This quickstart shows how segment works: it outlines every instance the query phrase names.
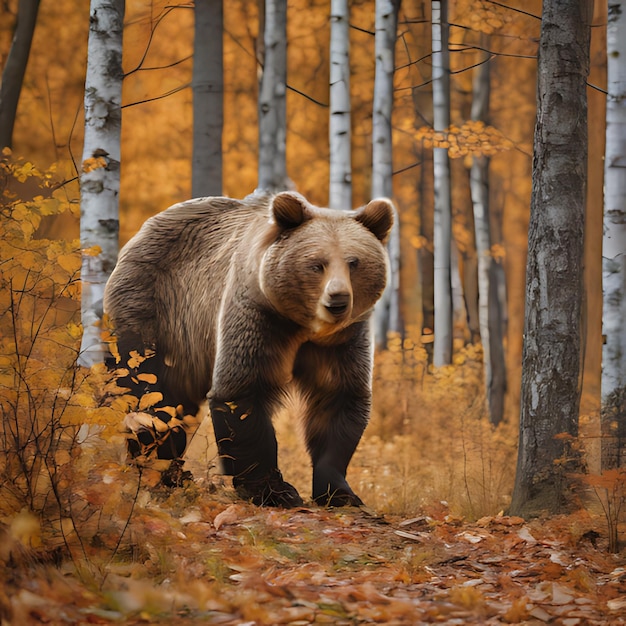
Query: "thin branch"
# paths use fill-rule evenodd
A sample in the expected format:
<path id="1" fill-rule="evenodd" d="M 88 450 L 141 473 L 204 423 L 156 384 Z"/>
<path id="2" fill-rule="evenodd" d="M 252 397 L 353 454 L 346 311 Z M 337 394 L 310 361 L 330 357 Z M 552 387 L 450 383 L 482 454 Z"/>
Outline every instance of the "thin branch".
<path id="1" fill-rule="evenodd" d="M 76 126 L 80 112 L 84 105 L 84 101 L 81 100 L 80 104 L 78 106 L 71 126 L 69 135 L 68 140 L 68 149 L 73 166 L 78 178 L 80 174 L 79 173 L 80 171 L 77 164 L 76 159 L 72 150 L 72 139 Z"/>
<path id="2" fill-rule="evenodd" d="M 158 96 L 151 98 L 149 98 L 135 102 L 122 105 L 121 108 L 123 109 L 138 105 L 147 103 L 165 98 L 191 87 L 191 83 L 187 83 Z"/>
<path id="3" fill-rule="evenodd" d="M 132 501 L 131 507 L 124 525 L 117 542 L 109 559 L 105 566 L 107 570 L 117 553 L 121 544 L 123 538 L 130 524 L 141 488 L 143 472 L 143 468 L 141 466 L 137 466 L 138 470 L 138 479 L 136 491 Z M 110 572 L 106 571 L 101 582 L 100 589 L 103 587 Z"/>
<path id="4" fill-rule="evenodd" d="M 174 6 L 170 6 L 164 10 L 162 14 L 157 18 L 155 23 L 151 27 L 150 35 L 146 47 L 142 56 L 137 66 L 133 69 L 129 71 L 124 74 L 124 78 L 125 78 L 141 69 L 146 59 L 153 41 L 156 31 L 161 22 L 175 9 L 181 7 Z"/>
<path id="5" fill-rule="evenodd" d="M 295 88 L 288 84 L 287 83 L 286 88 L 316 104 L 327 109 L 330 105 L 319 101 L 303 92 Z"/>
<path id="6" fill-rule="evenodd" d="M 593 89 L 605 95 L 608 95 L 608 91 L 600 87 L 588 82 L 586 82 L 586 85 L 592 89 Z"/>
<path id="7" fill-rule="evenodd" d="M 453 75 L 458 74 L 490 62 L 497 55 L 493 54 L 487 58 L 480 61 L 474 64 L 465 67 L 458 70 L 450 71 L 450 74 Z M 530 58 L 535 58 L 534 56 Z"/>
<path id="8" fill-rule="evenodd" d="M 508 6 L 494 0 L 485 0 L 488 2 L 495 5 L 505 9 L 520 13 L 528 16 L 541 21 L 541 17 L 534 14 L 515 7 Z"/>
<path id="9" fill-rule="evenodd" d="M 403 167 L 392 172 L 392 175 L 396 176 L 394 175 L 400 174 L 413 168 L 420 166 L 423 162 L 424 161 L 419 161 Z"/>
<path id="10" fill-rule="evenodd" d="M 193 54 L 192 54 L 178 60 L 168 64 L 159 66 L 147 67 L 141 67 L 133 71 L 149 71 L 167 69 L 174 67 L 188 60 L 193 58 Z M 125 77 L 129 75 L 126 73 Z"/>
<path id="11" fill-rule="evenodd" d="M 371 31 L 367 29 L 363 28 L 362 28 L 351 23 L 349 23 L 349 28 L 373 36 L 375 36 L 375 31 Z"/>
<path id="12" fill-rule="evenodd" d="M 492 57 L 498 56 L 516 58 L 535 59 L 538 57 L 535 55 L 525 55 L 509 53 L 500 52 L 496 52 L 479 46 L 471 45 L 466 46 L 460 43 L 451 43 L 450 46 L 465 46 L 461 48 L 451 49 L 450 48 L 450 52 L 464 52 L 473 50 L 474 51 L 481 51 L 487 54 L 492 55 Z"/>

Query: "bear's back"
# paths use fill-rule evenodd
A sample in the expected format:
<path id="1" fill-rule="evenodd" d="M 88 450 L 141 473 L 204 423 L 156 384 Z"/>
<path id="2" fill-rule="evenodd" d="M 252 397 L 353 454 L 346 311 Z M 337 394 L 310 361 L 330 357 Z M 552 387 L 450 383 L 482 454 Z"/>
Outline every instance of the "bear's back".
<path id="1" fill-rule="evenodd" d="M 260 225 L 268 219 L 267 204 L 263 197 L 247 199 L 242 201 L 221 197 L 207 197 L 179 203 L 148 219 L 139 231 L 122 250 L 118 263 L 138 262 L 142 265 L 151 264 L 165 272 L 172 271 L 181 266 L 209 261 L 213 257 L 222 256 L 218 250 L 228 245 L 231 249 L 234 243 L 245 237 L 245 233 L 256 224 Z"/>

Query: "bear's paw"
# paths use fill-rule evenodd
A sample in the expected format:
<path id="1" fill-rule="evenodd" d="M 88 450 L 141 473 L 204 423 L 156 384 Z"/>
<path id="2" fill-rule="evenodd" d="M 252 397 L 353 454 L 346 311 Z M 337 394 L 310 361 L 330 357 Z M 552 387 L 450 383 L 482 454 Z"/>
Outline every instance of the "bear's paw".
<path id="1" fill-rule="evenodd" d="M 234 477 L 233 484 L 237 493 L 241 498 L 249 501 L 258 506 L 267 506 L 283 508 L 291 508 L 303 506 L 304 502 L 295 488 L 284 480 L 280 471 L 277 469 L 271 471 L 268 475 L 260 479 L 246 479 L 242 477 Z"/>

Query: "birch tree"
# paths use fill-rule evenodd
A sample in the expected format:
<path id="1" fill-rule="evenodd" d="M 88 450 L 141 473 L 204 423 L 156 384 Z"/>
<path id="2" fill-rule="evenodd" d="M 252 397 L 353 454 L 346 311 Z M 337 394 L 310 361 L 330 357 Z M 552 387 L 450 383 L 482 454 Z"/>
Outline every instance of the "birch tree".
<path id="1" fill-rule="evenodd" d="M 79 363 L 88 367 L 104 359 L 104 350 L 100 338 L 104 288 L 117 259 L 119 223 L 118 203 L 120 182 L 120 153 L 122 72 L 122 40 L 125 0 L 91 0 L 87 66 L 84 103 L 85 113 L 85 133 L 80 181 L 81 201 L 80 240 L 83 252 L 81 273 L 82 295 L 81 310 L 83 333 Z"/>
<path id="2" fill-rule="evenodd" d="M 602 271 L 603 283 L 603 348 L 601 390 L 602 400 L 603 444 L 603 468 L 626 467 L 626 0 L 615 0 L 609 3 L 609 14 L 607 33 L 607 58 L 608 88 L 606 118 L 606 136 L 604 190 L 604 225 Z"/>
<path id="3" fill-rule="evenodd" d="M 583 283 L 583 250 L 587 165 L 587 78 L 589 70 L 591 3 L 587 0 L 544 0 L 538 58 L 537 111 L 535 131 L 526 287 L 519 446 L 516 476 L 510 512 L 521 516 L 562 509 L 568 503 L 567 472 L 571 470 L 568 440 L 578 435 L 578 416 L 580 396 L 581 342 L 581 318 Z"/>
<path id="4" fill-rule="evenodd" d="M 372 197 L 393 197 L 392 127 L 393 91 L 395 63 L 395 46 L 397 35 L 397 25 L 400 0 L 376 0 L 375 37 L 375 52 L 376 60 L 373 102 L 372 169 Z M 376 345 L 379 349 L 385 347 L 388 332 L 402 333 L 402 323 L 400 304 L 400 227 L 397 214 L 388 244 L 390 267 L 387 286 L 375 309 L 374 324 Z"/>
<path id="5" fill-rule="evenodd" d="M 286 38 L 287 0 L 265 0 L 264 59 L 259 98 L 259 144 L 258 189 L 265 191 L 279 191 L 289 188 L 286 167 L 286 84 L 287 78 L 286 65 L 287 43 Z"/>
<path id="6" fill-rule="evenodd" d="M 192 167 L 192 197 L 199 197 L 222 194 L 222 139 L 223 115 L 223 0 L 213 0 L 209 2 L 197 1 L 194 6 L 195 25 L 194 30 L 194 55 L 192 85 L 193 97 L 193 144 Z"/>
<path id="7" fill-rule="evenodd" d="M 434 331 L 433 364 L 437 367 L 451 363 L 453 338 L 452 298 L 451 287 L 451 243 L 452 235 L 450 165 L 447 148 L 433 148 L 435 202 L 434 207 L 434 304 L 435 316 Z M 448 129 L 450 125 L 450 82 L 448 4 L 448 0 L 432 0 L 432 72 L 433 94 L 433 115 L 435 135 Z"/>
<path id="8" fill-rule="evenodd" d="M 39 8 L 40 0 L 19 0 L 16 24 L 12 43 L 2 75 L 2 81 L 0 87 L 0 149 L 7 147 L 12 147 L 12 139 L 15 119 L 24 77 L 26 70 Z"/>
<path id="9" fill-rule="evenodd" d="M 502 314 L 499 300 L 497 268 L 492 253 L 492 240 L 490 222 L 489 191 L 489 156 L 473 156 L 470 174 L 470 185 L 474 216 L 475 236 L 478 264 L 479 320 L 485 376 L 485 384 L 489 417 L 492 424 L 496 425 L 502 420 L 506 387 L 506 368 L 504 354 L 502 331 Z M 482 63 L 474 70 L 473 91 L 471 114 L 472 120 L 488 122 L 490 94 L 490 65 L 488 61 Z"/>
<path id="10" fill-rule="evenodd" d="M 330 162 L 329 207 L 337 209 L 352 209 L 351 133 L 350 73 L 349 52 L 349 13 L 347 0 L 331 0 L 330 31 L 330 111 L 329 128 Z"/>

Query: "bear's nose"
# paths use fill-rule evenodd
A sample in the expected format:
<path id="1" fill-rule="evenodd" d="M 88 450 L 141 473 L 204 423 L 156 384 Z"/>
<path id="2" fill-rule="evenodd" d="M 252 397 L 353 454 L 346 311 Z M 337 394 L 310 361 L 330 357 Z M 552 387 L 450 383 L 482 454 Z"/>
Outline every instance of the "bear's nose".
<path id="1" fill-rule="evenodd" d="M 329 296 L 325 304 L 325 308 L 335 317 L 339 317 L 343 316 L 350 306 L 350 294 L 345 292 L 341 293 L 336 293 Z"/>

